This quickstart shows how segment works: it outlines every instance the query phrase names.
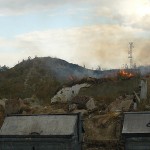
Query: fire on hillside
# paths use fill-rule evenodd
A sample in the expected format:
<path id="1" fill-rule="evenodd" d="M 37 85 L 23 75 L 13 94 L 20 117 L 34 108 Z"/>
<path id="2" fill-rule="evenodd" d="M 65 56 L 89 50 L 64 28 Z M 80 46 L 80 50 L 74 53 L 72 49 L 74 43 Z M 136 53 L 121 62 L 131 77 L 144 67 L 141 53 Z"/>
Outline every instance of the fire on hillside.
<path id="1" fill-rule="evenodd" d="M 135 74 L 129 71 L 125 70 L 121 70 L 118 72 L 118 76 L 124 78 L 125 79 L 129 79 L 135 77 Z"/>

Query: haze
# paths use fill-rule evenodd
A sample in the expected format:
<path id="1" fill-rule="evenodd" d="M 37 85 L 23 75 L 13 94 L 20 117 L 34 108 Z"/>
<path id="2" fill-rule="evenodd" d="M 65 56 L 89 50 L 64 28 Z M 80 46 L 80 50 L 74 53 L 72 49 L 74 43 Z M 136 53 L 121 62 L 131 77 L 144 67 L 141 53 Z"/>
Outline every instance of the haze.
<path id="1" fill-rule="evenodd" d="M 105 68 L 120 68 L 124 63 L 129 63 L 128 56 L 128 42 L 134 42 L 135 47 L 133 51 L 134 61 L 139 65 L 148 65 L 150 57 L 149 51 L 150 43 L 150 0 L 76 0 L 4 0 L 0 0 L 0 65 L 6 65 L 11 67 L 23 59 L 27 59 L 30 55 L 33 59 L 36 55 L 37 57 L 50 56 L 60 58 L 83 66 L 84 65 L 88 68 L 95 68 L 98 66 Z"/>

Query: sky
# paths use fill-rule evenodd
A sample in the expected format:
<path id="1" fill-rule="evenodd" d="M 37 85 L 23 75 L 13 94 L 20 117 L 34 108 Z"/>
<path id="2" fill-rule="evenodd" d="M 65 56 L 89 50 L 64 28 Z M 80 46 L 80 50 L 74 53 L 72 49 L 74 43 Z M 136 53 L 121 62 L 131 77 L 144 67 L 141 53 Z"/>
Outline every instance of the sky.
<path id="1" fill-rule="evenodd" d="M 125 64 L 129 64 L 128 54 L 129 46 L 129 42 L 134 42 L 133 55 L 133 61 L 138 65 L 149 65 L 150 55 L 150 0 L 0 0 L 0 66 L 6 65 L 12 67 L 23 60 L 29 57 L 34 58 L 35 56 L 40 57 L 50 56 L 63 59 L 69 62 L 90 68 L 96 68 L 100 66 L 107 69 L 114 68 L 120 68 Z"/>

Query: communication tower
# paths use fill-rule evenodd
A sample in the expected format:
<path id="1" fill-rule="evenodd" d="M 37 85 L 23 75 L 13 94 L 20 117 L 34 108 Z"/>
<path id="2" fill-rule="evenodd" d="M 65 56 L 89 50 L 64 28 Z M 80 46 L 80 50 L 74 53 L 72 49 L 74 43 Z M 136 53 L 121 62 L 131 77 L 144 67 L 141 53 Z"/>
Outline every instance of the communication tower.
<path id="1" fill-rule="evenodd" d="M 133 69 L 133 54 L 132 56 L 133 52 L 134 51 L 132 51 L 134 47 L 133 42 L 129 42 L 129 46 L 128 57 L 130 61 L 130 69 Z"/>

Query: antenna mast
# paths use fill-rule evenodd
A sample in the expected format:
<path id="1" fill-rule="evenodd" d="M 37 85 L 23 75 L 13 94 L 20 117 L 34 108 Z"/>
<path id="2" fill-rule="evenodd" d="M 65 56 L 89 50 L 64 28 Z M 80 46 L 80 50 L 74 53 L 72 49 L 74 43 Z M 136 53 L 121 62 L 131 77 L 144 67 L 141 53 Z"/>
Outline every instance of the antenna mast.
<path id="1" fill-rule="evenodd" d="M 129 46 L 128 57 L 130 61 L 130 69 L 133 69 L 133 61 L 132 50 L 134 47 L 133 42 L 129 42 Z"/>

